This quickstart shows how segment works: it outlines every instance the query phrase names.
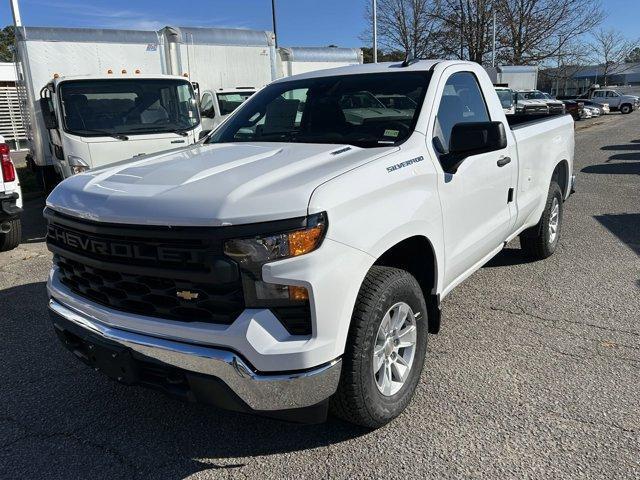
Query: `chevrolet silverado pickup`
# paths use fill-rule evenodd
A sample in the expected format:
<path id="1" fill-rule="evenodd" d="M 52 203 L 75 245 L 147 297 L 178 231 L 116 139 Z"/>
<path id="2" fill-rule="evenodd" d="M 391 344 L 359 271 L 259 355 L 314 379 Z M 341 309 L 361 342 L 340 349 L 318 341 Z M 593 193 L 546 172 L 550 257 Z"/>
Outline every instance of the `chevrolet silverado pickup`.
<path id="1" fill-rule="evenodd" d="M 275 81 L 242 104 L 227 121 L 195 145 L 81 173 L 61 182 L 46 200 L 47 242 L 55 260 L 48 282 L 49 305 L 53 326 L 63 344 L 85 363 L 122 383 L 144 385 L 190 400 L 297 421 L 321 421 L 329 411 L 351 422 L 374 429 L 400 414 L 412 398 L 424 364 L 428 334 L 439 332 L 441 300 L 518 235 L 524 254 L 540 260 L 554 254 L 560 239 L 564 202 L 573 190 L 574 126 L 570 115 L 506 115 L 490 80 L 480 64 L 460 61 L 408 60 L 402 63 L 372 64 L 317 71 Z M 356 97 L 407 98 L 401 109 L 353 103 Z"/>

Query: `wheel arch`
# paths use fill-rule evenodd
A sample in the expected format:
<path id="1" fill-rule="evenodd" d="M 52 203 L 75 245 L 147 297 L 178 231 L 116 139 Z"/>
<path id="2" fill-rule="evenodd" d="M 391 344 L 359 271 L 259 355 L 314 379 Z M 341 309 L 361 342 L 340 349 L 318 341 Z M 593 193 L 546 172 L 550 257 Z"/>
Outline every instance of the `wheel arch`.
<path id="1" fill-rule="evenodd" d="M 552 173 L 551 181 L 556 181 L 560 187 L 563 195 L 563 199 L 566 199 L 568 195 L 570 186 L 569 184 L 570 180 L 570 175 L 569 164 L 566 159 L 561 159 L 556 165 Z"/>
<path id="2" fill-rule="evenodd" d="M 436 334 L 439 330 L 440 324 L 438 285 L 438 262 L 436 252 L 432 243 L 428 238 L 422 235 L 413 235 L 399 241 L 390 247 L 377 258 L 373 265 L 385 266 L 399 268 L 408 272 L 416 278 L 427 304 L 429 324 L 429 331 Z"/>

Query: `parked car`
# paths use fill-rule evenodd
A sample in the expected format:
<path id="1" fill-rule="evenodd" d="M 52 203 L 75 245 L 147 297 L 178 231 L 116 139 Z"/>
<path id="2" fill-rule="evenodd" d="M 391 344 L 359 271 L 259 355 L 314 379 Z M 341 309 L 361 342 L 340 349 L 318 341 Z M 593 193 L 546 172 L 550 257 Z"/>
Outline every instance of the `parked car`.
<path id="1" fill-rule="evenodd" d="M 600 108 L 592 106 L 589 106 L 585 105 L 584 108 L 585 110 L 590 111 L 592 117 L 595 118 L 600 116 Z"/>
<path id="2" fill-rule="evenodd" d="M 20 217 L 22 210 L 22 194 L 19 181 L 15 167 L 10 156 L 10 149 L 4 138 L 0 135 L 0 168 L 1 172 L 0 177 L 0 251 L 6 251 L 11 250 L 19 245 L 21 238 L 21 222 Z"/>
<path id="3" fill-rule="evenodd" d="M 503 109 L 505 115 L 512 115 L 516 113 L 515 96 L 514 91 L 510 88 L 506 87 L 496 86 L 495 89 Z"/>
<path id="4" fill-rule="evenodd" d="M 523 90 L 518 92 L 518 97 L 522 97 L 526 100 L 539 101 L 546 104 L 549 110 L 549 114 L 564 114 L 565 110 L 563 102 L 559 100 L 554 99 L 549 95 L 545 93 L 538 90 Z"/>
<path id="5" fill-rule="evenodd" d="M 127 385 L 140 384 L 187 398 L 250 412 L 318 421 L 326 416 L 329 403 L 337 416 L 372 429 L 383 425 L 404 411 L 417 387 L 425 359 L 428 333 L 439 332 L 441 300 L 518 235 L 525 254 L 537 260 L 551 256 L 559 245 L 565 201 L 573 190 L 574 124 L 569 116 L 534 118 L 505 114 L 487 72 L 476 62 L 425 60 L 370 64 L 316 71 L 275 81 L 248 99 L 232 116 L 198 144 L 74 176 L 59 184 L 46 201 L 47 243 L 55 258 L 47 287 L 52 321 L 61 342 L 85 363 Z M 408 118 L 358 114 L 363 123 L 348 122 L 350 106 L 340 99 L 361 91 L 420 99 Z M 298 106 L 305 101 L 299 121 Z"/>
<path id="6" fill-rule="evenodd" d="M 639 108 L 640 104 L 640 100 L 635 96 L 622 94 L 612 89 L 592 89 L 577 98 L 582 99 L 587 99 L 600 104 L 605 103 L 609 105 L 610 109 L 614 111 L 618 110 L 624 114 L 628 114 Z"/>
<path id="7" fill-rule="evenodd" d="M 534 115 L 549 114 L 549 107 L 546 102 L 540 99 L 528 99 L 517 91 L 514 93 L 516 109 L 516 113 L 522 115 Z"/>
<path id="8" fill-rule="evenodd" d="M 573 100 L 562 100 L 565 105 L 565 109 L 566 113 L 570 114 L 576 121 L 581 119 L 582 117 L 584 107 L 584 103 Z"/>
<path id="9" fill-rule="evenodd" d="M 582 111 L 581 112 L 581 118 L 584 119 L 590 119 L 593 117 L 591 109 L 585 108 L 583 107 Z"/>
<path id="10" fill-rule="evenodd" d="M 602 115 L 608 114 L 610 113 L 610 109 L 609 104 L 605 103 L 600 104 L 592 101 L 584 99 L 585 100 L 581 100 L 584 104 L 585 106 L 597 108 L 601 116 Z"/>

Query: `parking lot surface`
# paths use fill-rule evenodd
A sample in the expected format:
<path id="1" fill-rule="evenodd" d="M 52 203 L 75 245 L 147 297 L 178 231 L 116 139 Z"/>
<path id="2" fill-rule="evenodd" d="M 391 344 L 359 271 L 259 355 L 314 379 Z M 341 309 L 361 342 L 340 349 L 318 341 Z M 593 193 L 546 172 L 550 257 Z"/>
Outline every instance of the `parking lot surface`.
<path id="1" fill-rule="evenodd" d="M 442 333 L 430 337 L 426 364 L 416 396 L 406 412 L 386 427 L 369 432 L 332 419 L 323 425 L 299 426 L 183 403 L 142 388 L 121 386 L 84 366 L 59 345 L 47 318 L 45 282 L 51 259 L 43 241 L 42 200 L 29 200 L 25 214 L 24 243 L 16 251 L 0 254 L 0 478 L 165 478 L 445 478 L 640 479 L 640 111 L 628 116 L 612 115 L 592 123 L 580 122 L 576 138 L 576 167 L 579 191 L 567 201 L 560 249 L 547 261 L 530 263 L 521 256 L 516 241 L 445 299 Z"/>

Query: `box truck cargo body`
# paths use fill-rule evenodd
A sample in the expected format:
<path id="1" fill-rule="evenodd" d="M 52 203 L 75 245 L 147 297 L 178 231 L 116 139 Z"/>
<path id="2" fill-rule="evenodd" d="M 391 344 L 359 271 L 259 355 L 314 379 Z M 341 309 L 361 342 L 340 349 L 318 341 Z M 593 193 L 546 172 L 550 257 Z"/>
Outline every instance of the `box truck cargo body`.
<path id="1" fill-rule="evenodd" d="M 283 77 L 305 73 L 318 70 L 361 64 L 363 63 L 363 54 L 361 49 L 332 47 L 284 47 L 279 49 L 279 57 L 278 76 Z"/>

